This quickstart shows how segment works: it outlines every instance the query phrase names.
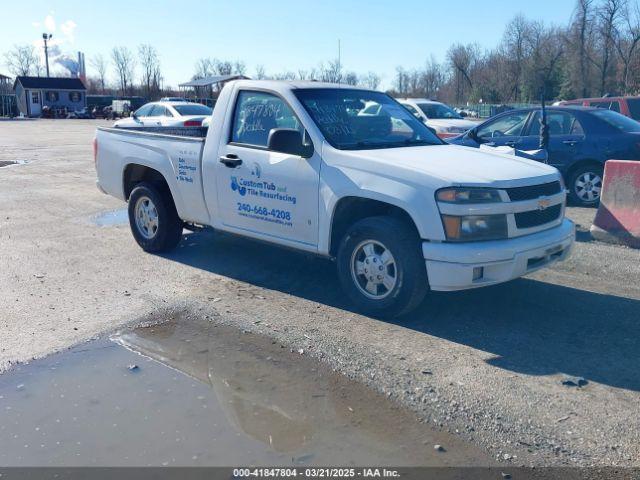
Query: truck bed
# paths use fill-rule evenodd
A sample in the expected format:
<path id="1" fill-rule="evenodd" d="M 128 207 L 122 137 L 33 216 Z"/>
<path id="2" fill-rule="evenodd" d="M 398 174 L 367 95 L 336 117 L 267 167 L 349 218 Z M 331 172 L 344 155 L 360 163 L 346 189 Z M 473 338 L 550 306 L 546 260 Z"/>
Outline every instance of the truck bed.
<path id="1" fill-rule="evenodd" d="M 128 165 L 134 165 L 138 171 L 145 168 L 157 171 L 165 178 L 173 197 L 178 212 L 183 220 L 198 223 L 205 223 L 209 221 L 209 216 L 205 206 L 202 188 L 202 155 L 205 143 L 206 127 L 186 127 L 166 128 L 150 127 L 130 128 L 98 127 L 96 138 L 97 155 L 96 164 L 99 185 L 102 190 L 118 198 L 126 200 L 127 193 L 125 186 L 130 170 Z"/>
<path id="2" fill-rule="evenodd" d="M 139 133 L 147 133 L 172 136 L 184 137 L 205 138 L 209 127 L 166 127 L 144 126 L 142 127 L 124 127 L 102 128 L 105 130 L 125 131 Z"/>

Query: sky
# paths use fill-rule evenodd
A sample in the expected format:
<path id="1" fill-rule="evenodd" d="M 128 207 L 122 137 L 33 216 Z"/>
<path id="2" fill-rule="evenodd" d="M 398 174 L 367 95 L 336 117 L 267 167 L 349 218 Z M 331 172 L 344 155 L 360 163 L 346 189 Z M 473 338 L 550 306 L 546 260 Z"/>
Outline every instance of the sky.
<path id="1" fill-rule="evenodd" d="M 173 86 L 192 78 L 198 58 L 208 57 L 245 62 L 248 77 L 255 72 L 256 65 L 263 65 L 267 73 L 306 70 L 337 57 L 340 39 L 342 64 L 346 70 L 362 73 L 374 71 L 383 77 L 383 86 L 390 86 L 397 66 L 407 69 L 419 68 L 433 55 L 437 61 L 444 61 L 450 44 L 475 42 L 484 48 L 492 48 L 500 41 L 506 24 L 518 13 L 556 25 L 566 25 L 575 5 L 574 0 L 458 0 L 450 2 L 442 0 L 315 0 L 176 1 L 111 0 L 98 2 L 62 0 L 56 1 L 30 0 L 26 3 L 2 1 L 0 37 L 0 73 L 7 73 L 3 54 L 15 44 L 35 44 L 42 52 L 42 32 L 52 33 L 53 53 L 63 60 L 66 55 L 75 58 L 78 50 L 85 53 L 88 75 L 93 73 L 89 59 L 100 52 L 107 58 L 113 46 L 126 46 L 135 51 L 142 42 L 154 45 L 159 52 L 165 84 Z M 115 80 L 115 73 L 110 69 L 111 80 Z"/>

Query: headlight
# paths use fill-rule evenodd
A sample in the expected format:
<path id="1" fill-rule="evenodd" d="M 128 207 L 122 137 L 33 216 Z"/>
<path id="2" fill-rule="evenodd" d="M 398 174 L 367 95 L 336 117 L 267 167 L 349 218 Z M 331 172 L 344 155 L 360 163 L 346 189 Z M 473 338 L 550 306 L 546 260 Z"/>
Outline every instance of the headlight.
<path id="1" fill-rule="evenodd" d="M 508 234 L 507 220 L 506 215 L 501 214 L 499 215 L 486 215 L 460 216 L 442 215 L 442 220 L 447 240 L 450 241 L 468 241 L 491 240 L 502 239 L 507 238 Z"/>
<path id="2" fill-rule="evenodd" d="M 436 198 L 438 202 L 457 203 L 490 203 L 503 202 L 497 189 L 479 188 L 446 188 L 439 190 L 436 194 Z"/>

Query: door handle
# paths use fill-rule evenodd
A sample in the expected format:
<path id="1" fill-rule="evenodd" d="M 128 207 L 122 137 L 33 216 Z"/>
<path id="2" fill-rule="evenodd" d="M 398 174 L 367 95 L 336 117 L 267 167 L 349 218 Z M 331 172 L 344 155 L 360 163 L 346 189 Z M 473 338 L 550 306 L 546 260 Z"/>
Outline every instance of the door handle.
<path id="1" fill-rule="evenodd" d="M 562 142 L 563 144 L 571 146 L 575 146 L 578 142 L 574 140 L 566 140 Z"/>
<path id="2" fill-rule="evenodd" d="M 518 142 L 514 141 L 508 141 L 506 142 L 505 143 L 506 146 L 514 147 Z"/>
<path id="3" fill-rule="evenodd" d="M 238 158 L 237 155 L 233 154 L 228 154 L 228 155 L 220 157 L 219 159 L 220 163 L 222 163 L 226 166 L 230 168 L 234 168 L 241 165 L 242 163 L 242 159 Z"/>

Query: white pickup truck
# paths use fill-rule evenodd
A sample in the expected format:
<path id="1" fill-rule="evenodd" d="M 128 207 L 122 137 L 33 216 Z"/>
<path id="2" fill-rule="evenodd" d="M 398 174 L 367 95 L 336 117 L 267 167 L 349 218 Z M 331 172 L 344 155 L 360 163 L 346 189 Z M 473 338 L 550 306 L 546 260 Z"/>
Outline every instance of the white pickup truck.
<path id="1" fill-rule="evenodd" d="M 138 244 L 147 252 L 169 251 L 179 243 L 184 227 L 203 225 L 335 259 L 343 290 L 362 311 L 380 315 L 395 315 L 407 312 L 419 305 L 429 289 L 449 292 L 508 281 L 567 257 L 575 239 L 574 224 L 564 217 L 566 194 L 561 175 L 554 167 L 513 156 L 445 144 L 398 102 L 381 92 L 322 83 L 242 80 L 228 83 L 220 93 L 208 129 L 171 129 L 169 133 L 99 127 L 94 146 L 99 189 L 127 202 L 131 229 Z M 377 115 L 358 115 L 371 101 L 381 105 Z"/>

